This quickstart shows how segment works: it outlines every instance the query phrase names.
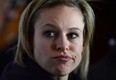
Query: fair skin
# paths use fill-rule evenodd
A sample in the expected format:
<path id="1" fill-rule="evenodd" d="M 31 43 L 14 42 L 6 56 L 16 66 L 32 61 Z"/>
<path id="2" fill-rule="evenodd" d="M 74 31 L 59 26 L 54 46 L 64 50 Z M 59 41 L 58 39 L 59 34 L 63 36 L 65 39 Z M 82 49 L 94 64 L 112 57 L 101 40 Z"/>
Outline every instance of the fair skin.
<path id="1" fill-rule="evenodd" d="M 35 60 L 40 67 L 41 67 L 48 72 L 53 75 L 55 75 L 54 78 L 56 80 L 68 80 L 68 75 L 78 66 L 80 62 L 82 57 L 83 45 L 83 36 L 84 24 L 83 17 L 81 12 L 78 8 L 74 8 L 65 6 L 57 6 L 57 7 L 46 9 L 43 10 L 40 15 L 37 19 L 34 26 L 34 56 Z"/>

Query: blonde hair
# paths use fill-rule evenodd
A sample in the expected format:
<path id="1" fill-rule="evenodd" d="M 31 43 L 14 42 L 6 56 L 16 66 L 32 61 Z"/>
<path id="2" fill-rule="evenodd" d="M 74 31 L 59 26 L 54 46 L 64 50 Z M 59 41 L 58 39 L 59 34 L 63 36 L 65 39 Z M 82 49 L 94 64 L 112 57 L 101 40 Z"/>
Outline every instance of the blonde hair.
<path id="1" fill-rule="evenodd" d="M 78 8 L 80 9 L 84 18 L 85 25 L 84 30 L 84 49 L 82 55 L 82 59 L 80 65 L 78 67 L 79 72 L 80 70 L 80 75 L 82 79 L 82 80 L 86 80 L 88 71 L 89 61 L 90 46 L 90 42 L 91 43 L 94 30 L 94 13 L 92 9 L 89 5 L 85 0 L 33 0 L 26 8 L 23 13 L 20 20 L 19 25 L 19 37 L 18 41 L 16 57 L 15 58 L 16 62 L 17 62 L 22 65 L 24 64 L 24 54 L 27 54 L 32 60 L 34 59 L 33 54 L 33 46 L 31 42 L 33 42 L 34 27 L 35 17 L 34 17 L 39 10 L 45 8 L 51 8 L 53 7 L 62 5 L 71 7 Z"/>

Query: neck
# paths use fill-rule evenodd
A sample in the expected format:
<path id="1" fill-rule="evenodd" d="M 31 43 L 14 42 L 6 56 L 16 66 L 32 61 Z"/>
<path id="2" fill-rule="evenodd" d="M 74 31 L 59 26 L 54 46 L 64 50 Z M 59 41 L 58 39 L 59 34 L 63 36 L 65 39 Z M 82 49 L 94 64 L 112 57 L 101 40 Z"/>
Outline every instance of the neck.
<path id="1" fill-rule="evenodd" d="M 64 76 L 56 76 L 52 79 L 57 80 L 68 80 L 68 75 Z"/>

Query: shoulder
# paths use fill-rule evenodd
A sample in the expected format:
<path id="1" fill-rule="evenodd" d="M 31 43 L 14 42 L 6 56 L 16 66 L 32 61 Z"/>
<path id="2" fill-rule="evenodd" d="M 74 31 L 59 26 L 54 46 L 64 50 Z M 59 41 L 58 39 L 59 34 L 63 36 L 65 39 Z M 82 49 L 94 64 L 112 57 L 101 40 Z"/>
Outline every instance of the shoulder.
<path id="1" fill-rule="evenodd" d="M 37 73 L 35 69 L 34 70 L 34 65 L 33 67 L 31 66 L 22 66 L 19 64 L 13 61 L 14 62 L 10 62 L 6 67 L 3 72 L 2 76 L 1 77 L 2 80 L 38 80 L 35 78 L 40 78 L 36 75 Z M 38 72 L 38 76 L 40 73 L 41 72 Z"/>
<path id="2" fill-rule="evenodd" d="M 9 63 L 10 62 L 14 60 L 16 51 L 16 47 L 13 47 L 9 49 L 3 52 L 2 51 L 2 55 L 0 52 L 0 77 L 4 69 Z"/>
<path id="3" fill-rule="evenodd" d="M 8 65 L 3 72 L 1 79 L 2 78 L 1 80 L 41 80 L 39 79 L 44 80 L 52 80 L 47 73 L 40 68 L 40 67 L 35 64 L 30 62 L 31 64 L 25 66 L 21 66 L 21 65 L 15 62 L 12 62 L 9 64 Z"/>
<path id="4" fill-rule="evenodd" d="M 3 80 L 22 80 L 24 79 L 20 79 L 20 76 L 24 74 L 25 70 L 24 72 L 25 69 L 20 65 L 15 62 L 10 62 L 5 68 L 1 77 L 2 79 Z"/>

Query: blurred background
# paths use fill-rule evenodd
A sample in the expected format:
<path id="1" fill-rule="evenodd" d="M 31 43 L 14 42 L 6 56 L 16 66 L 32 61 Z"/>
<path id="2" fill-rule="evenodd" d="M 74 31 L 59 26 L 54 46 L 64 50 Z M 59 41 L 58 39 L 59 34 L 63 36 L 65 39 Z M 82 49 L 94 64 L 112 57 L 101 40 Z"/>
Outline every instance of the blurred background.
<path id="1" fill-rule="evenodd" d="M 95 31 L 93 39 L 93 43 L 91 48 L 90 63 L 92 64 L 99 61 L 100 60 L 109 52 L 109 50 L 116 45 L 116 7 L 115 9 L 116 5 L 116 0 L 88 0 L 93 9 L 95 13 Z M 116 51 L 116 48 L 115 49 Z"/>
<path id="2" fill-rule="evenodd" d="M 95 13 L 96 18 L 95 25 L 95 33 L 93 39 L 93 43 L 91 48 L 90 63 L 91 64 L 92 64 L 98 61 L 104 56 L 106 55 L 106 54 L 112 46 L 116 45 L 116 7 L 116 1 L 114 0 L 88 0 L 89 3 L 93 9 Z M 18 32 L 18 24 L 20 16 L 22 12 L 27 5 L 31 0 L 0 0 L 0 32 L 0 55 L 2 55 L 10 48 L 17 44 Z"/>
<path id="3" fill-rule="evenodd" d="M 29 0 L 0 0 L 0 7 L 1 5 L 0 10 L 0 54 L 4 53 L 4 51 L 5 51 L 9 48 L 13 46 L 17 43 L 18 31 L 18 24 L 20 16 L 22 12 L 26 6 L 29 2 Z"/>

